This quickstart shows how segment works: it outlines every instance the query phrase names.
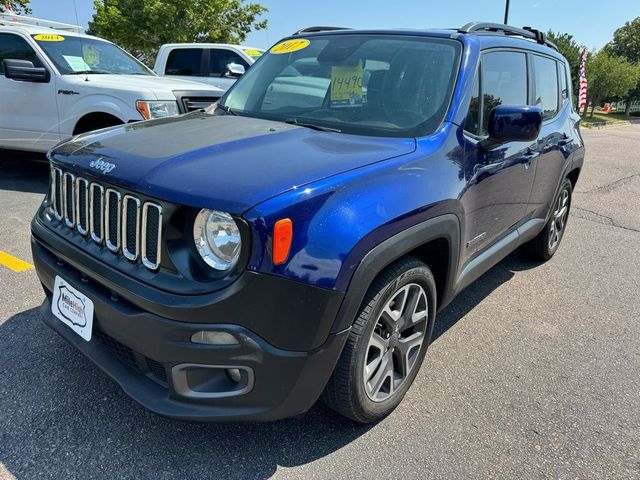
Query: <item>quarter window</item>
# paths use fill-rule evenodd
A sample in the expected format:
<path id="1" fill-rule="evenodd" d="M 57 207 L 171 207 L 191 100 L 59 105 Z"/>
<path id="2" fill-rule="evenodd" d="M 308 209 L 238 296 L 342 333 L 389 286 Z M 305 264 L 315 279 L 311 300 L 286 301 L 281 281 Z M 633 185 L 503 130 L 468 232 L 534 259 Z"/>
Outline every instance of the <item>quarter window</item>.
<path id="1" fill-rule="evenodd" d="M 568 87 L 567 74 L 565 64 L 558 62 L 558 73 L 560 81 L 560 97 L 562 105 L 566 104 L 570 99 L 570 95 Z"/>
<path id="2" fill-rule="evenodd" d="M 165 74 L 170 75 L 197 76 L 202 76 L 201 62 L 202 60 L 202 48 L 179 48 L 171 51 L 168 56 Z"/>
<path id="3" fill-rule="evenodd" d="M 487 135 L 489 115 L 492 109 L 499 105 L 527 105 L 527 74 L 526 57 L 525 53 L 499 51 L 485 54 L 482 60 L 482 95 L 483 99 L 481 136 Z"/>
<path id="4" fill-rule="evenodd" d="M 543 111 L 543 120 L 551 118 L 555 116 L 558 110 L 558 79 L 556 61 L 545 57 L 533 55 L 534 82 L 535 88 L 535 105 L 541 107 Z"/>
<path id="5" fill-rule="evenodd" d="M 22 38 L 16 35 L 10 34 L 0 34 L 0 74 L 4 74 L 3 60 L 6 59 L 25 60 L 30 61 L 37 67 L 41 67 L 43 66 L 32 47 Z"/>

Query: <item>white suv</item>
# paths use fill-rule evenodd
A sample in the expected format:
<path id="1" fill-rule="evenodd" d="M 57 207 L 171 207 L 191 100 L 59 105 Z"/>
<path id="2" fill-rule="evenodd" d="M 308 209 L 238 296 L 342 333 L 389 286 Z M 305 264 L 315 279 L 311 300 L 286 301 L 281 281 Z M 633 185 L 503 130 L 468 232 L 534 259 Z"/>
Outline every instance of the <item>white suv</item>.
<path id="1" fill-rule="evenodd" d="M 218 88 L 202 83 L 159 77 L 136 59 L 112 43 L 84 34 L 80 27 L 26 17 L 5 14 L 0 16 L 0 149 L 11 149 L 44 152 L 57 143 L 74 135 L 119 124 L 174 115 L 206 107 L 218 100 L 224 92 Z"/>
<path id="2" fill-rule="evenodd" d="M 209 84 L 222 89 L 226 91 L 264 52 L 264 50 L 247 46 L 227 44 L 205 43 L 178 43 L 161 45 L 153 70 L 160 75 L 192 80 Z"/>

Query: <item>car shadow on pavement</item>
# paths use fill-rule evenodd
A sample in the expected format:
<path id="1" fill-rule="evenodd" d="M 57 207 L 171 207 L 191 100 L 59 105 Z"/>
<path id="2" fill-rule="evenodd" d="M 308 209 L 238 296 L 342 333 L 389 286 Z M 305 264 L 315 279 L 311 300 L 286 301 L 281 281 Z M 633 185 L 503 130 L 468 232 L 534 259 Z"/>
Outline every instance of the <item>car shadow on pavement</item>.
<path id="1" fill-rule="evenodd" d="M 302 417 L 261 424 L 207 424 L 185 423 L 163 418 L 147 411 L 128 398 L 115 384 L 79 353 L 41 323 L 38 307 L 16 314 L 0 326 L 0 474 L 3 467 L 17 479 L 44 478 L 268 478 L 280 467 L 294 467 L 312 462 L 342 448 L 374 428 L 384 428 L 384 422 L 376 426 L 361 426 L 347 421 L 319 403 Z M 514 272 L 536 266 L 522 260 L 518 254 L 512 254 L 471 286 L 440 314 L 434 337 L 435 341 L 495 289 L 514 276 Z M 386 421 L 395 421 L 393 415 Z"/>
<path id="2" fill-rule="evenodd" d="M 6 190 L 35 193 L 46 193 L 48 188 L 49 178 L 49 167 L 45 157 L 41 158 L 36 155 L 17 152 L 9 152 L 0 150 L 0 190 Z"/>

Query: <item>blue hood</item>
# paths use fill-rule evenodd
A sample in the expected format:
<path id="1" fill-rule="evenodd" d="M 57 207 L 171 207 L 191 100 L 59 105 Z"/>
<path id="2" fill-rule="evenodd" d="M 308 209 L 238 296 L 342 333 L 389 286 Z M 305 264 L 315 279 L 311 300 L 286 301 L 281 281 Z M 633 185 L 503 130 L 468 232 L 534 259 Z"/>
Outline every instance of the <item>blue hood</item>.
<path id="1" fill-rule="evenodd" d="M 291 189 L 356 168 L 415 151 L 415 140 L 359 136 L 317 131 L 283 123 L 238 116 L 213 116 L 202 112 L 174 118 L 130 124 L 79 136 L 53 149 L 51 156 L 53 162 L 79 173 L 83 171 L 107 184 L 118 185 L 149 196 L 180 204 L 223 210 L 235 214 L 241 214 L 257 204 Z M 99 158 L 116 166 L 108 174 L 89 166 Z"/>

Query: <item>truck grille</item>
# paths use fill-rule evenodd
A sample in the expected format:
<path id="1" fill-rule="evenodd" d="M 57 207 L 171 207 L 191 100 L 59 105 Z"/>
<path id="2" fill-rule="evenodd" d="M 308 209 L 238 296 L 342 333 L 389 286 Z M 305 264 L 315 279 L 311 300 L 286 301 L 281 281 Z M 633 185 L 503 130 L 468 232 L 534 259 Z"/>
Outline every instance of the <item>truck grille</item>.
<path id="1" fill-rule="evenodd" d="M 113 253 L 121 254 L 130 261 L 135 262 L 141 260 L 144 266 L 151 270 L 158 270 L 161 258 L 162 205 L 147 201 L 143 202 L 134 195 L 124 194 L 113 188 L 107 187 L 53 167 L 51 175 L 51 203 L 55 218 L 62 222 L 71 230 L 75 230 L 83 236 L 89 236 L 97 245 L 103 245 Z"/>

